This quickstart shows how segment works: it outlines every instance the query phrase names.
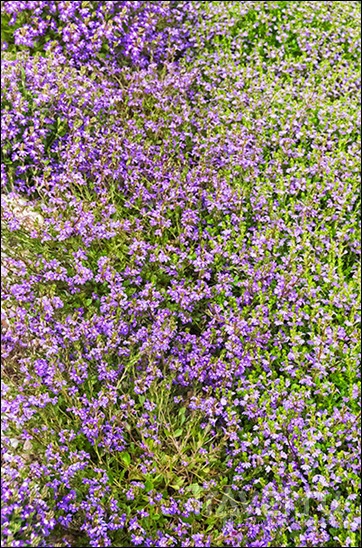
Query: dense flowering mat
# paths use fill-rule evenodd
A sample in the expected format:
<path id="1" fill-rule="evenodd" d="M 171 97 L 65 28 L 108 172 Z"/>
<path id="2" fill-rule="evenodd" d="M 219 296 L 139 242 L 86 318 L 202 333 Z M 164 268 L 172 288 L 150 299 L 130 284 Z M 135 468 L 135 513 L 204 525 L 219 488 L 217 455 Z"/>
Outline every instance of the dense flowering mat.
<path id="1" fill-rule="evenodd" d="M 349 1 L 145 2 L 131 1 L 3 1 L 2 8 L 2 546 L 358 546 L 360 541 L 360 403 L 359 348 L 360 205 L 359 180 L 360 98 L 360 2 Z"/>

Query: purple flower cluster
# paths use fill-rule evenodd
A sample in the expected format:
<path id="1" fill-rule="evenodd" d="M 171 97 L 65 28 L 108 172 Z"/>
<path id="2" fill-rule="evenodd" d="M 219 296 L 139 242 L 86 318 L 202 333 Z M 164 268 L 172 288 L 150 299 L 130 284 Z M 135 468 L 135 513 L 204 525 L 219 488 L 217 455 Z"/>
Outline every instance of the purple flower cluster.
<path id="1" fill-rule="evenodd" d="M 73 65 L 80 67 L 91 63 L 105 67 L 108 72 L 116 66 L 128 63 L 143 67 L 148 65 L 150 61 L 159 62 L 176 53 L 180 55 L 189 45 L 186 29 L 182 24 L 183 17 L 190 9 L 189 2 L 182 2 L 183 6 L 179 9 L 180 2 L 170 1 L 86 1 L 2 1 L 2 17 L 7 18 L 9 41 L 5 43 L 5 50 L 14 46 L 34 52 L 40 49 L 45 52 L 52 52 L 56 55 L 66 55 Z"/>
<path id="2" fill-rule="evenodd" d="M 359 2 L 12 2 L 3 2 L 6 36 L 2 80 L 2 347 L 2 461 L 2 533 L 4 546 L 356 546 L 360 538 L 360 420 L 359 327 L 360 217 L 358 188 L 360 119 L 359 88 Z"/>

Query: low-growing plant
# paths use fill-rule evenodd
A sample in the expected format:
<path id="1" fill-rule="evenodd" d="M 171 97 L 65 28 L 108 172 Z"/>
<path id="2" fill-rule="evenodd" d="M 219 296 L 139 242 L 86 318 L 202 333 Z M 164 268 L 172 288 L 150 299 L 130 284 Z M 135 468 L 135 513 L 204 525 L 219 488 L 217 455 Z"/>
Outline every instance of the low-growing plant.
<path id="1" fill-rule="evenodd" d="M 359 117 L 359 2 L 3 2 L 2 149 L 2 422 L 2 539 L 5 546 L 356 546 L 360 540 L 359 477 L 360 468 L 359 283 L 360 274 Z"/>

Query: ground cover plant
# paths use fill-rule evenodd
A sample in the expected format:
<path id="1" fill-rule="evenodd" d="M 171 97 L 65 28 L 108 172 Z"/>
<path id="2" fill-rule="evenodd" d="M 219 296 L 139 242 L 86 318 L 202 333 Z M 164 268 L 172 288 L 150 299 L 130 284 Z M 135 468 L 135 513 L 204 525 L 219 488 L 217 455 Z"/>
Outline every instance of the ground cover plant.
<path id="1" fill-rule="evenodd" d="M 358 546 L 360 542 L 360 195 L 359 186 L 360 106 L 360 2 L 349 1 L 147 2 L 113 1 L 3 1 L 2 12 L 2 545 L 6 546 Z"/>

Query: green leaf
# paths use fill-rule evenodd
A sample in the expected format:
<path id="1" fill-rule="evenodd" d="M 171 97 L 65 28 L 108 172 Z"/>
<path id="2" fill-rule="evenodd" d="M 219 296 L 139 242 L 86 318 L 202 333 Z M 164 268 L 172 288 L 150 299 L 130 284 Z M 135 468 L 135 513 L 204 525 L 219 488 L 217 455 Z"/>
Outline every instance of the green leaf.
<path id="1" fill-rule="evenodd" d="M 121 457 L 122 462 L 128 467 L 130 465 L 131 461 L 131 457 L 130 457 L 129 453 L 126 452 L 122 454 Z"/>
<path id="2" fill-rule="evenodd" d="M 184 407 L 180 408 L 180 409 L 178 413 L 179 418 L 180 416 L 180 420 L 181 426 L 183 425 L 186 419 L 185 415 L 186 411 L 186 409 L 187 408 Z"/>
<path id="3" fill-rule="evenodd" d="M 179 429 L 177 429 L 174 433 L 174 437 L 180 437 L 182 435 L 183 431 L 183 429 L 181 428 Z"/>
<path id="4" fill-rule="evenodd" d="M 178 490 L 181 488 L 184 483 L 184 480 L 181 478 L 176 478 L 174 483 L 170 485 L 173 489 Z"/>
<path id="5" fill-rule="evenodd" d="M 153 487 L 153 482 L 149 479 L 147 479 L 145 483 L 145 490 L 148 492 L 152 490 L 154 486 Z"/>
<path id="6" fill-rule="evenodd" d="M 192 492 L 194 496 L 197 496 L 201 494 L 203 490 L 203 489 L 199 484 L 195 483 L 193 484 L 191 484 L 188 488 L 188 490 Z"/>

